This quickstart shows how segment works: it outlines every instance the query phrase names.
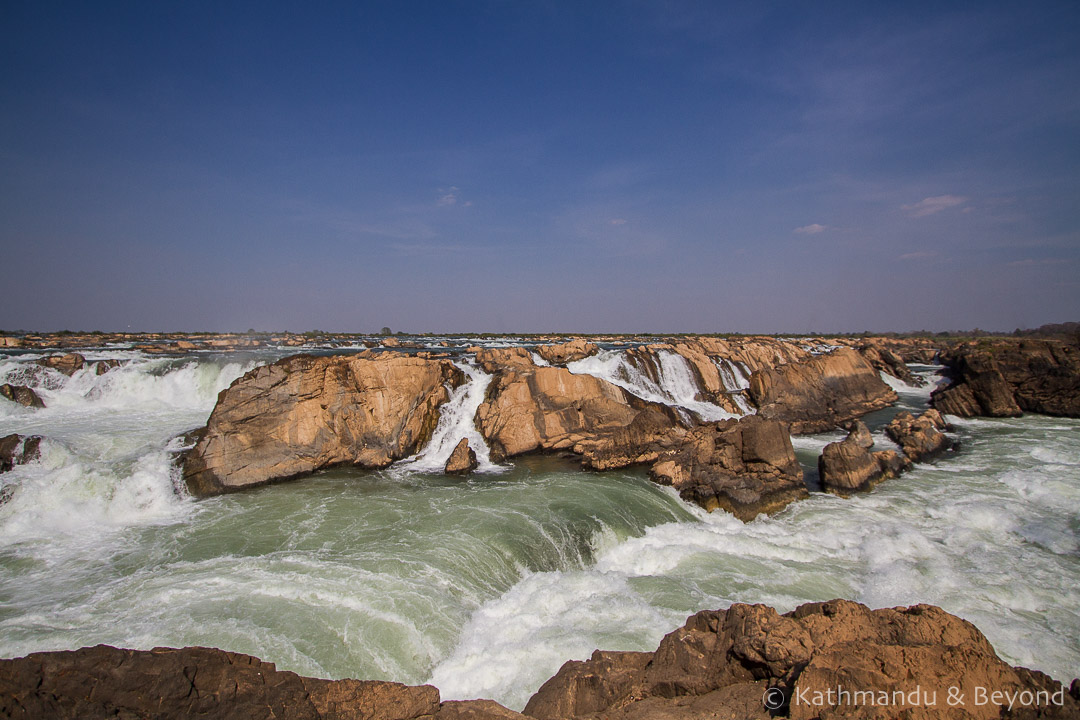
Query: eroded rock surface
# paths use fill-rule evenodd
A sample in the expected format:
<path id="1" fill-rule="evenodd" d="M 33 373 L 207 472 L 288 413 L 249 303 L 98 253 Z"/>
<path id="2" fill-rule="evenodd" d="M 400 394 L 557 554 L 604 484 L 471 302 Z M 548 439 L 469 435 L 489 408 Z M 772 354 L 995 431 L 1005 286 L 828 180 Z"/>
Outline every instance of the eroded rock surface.
<path id="1" fill-rule="evenodd" d="M 777 714 L 799 720 L 818 718 L 996 718 L 1008 716 L 998 704 L 976 702 L 976 687 L 1016 693 L 1026 691 L 1040 700 L 1038 707 L 1015 708 L 1012 717 L 1028 717 L 1080 718 L 1080 703 L 1062 685 L 1043 674 L 1009 666 L 997 657 L 988 641 L 973 625 L 929 605 L 876 610 L 843 599 L 805 605 L 784 616 L 763 605 L 734 604 L 727 610 L 700 612 L 663 639 L 655 653 L 595 653 L 589 661 L 570 661 L 533 696 L 523 712 L 540 720 L 659 718 L 772 718 L 764 699 L 778 700 Z M 864 693 L 861 702 L 840 702 L 837 688 L 871 693 L 879 701 L 883 692 L 893 703 L 870 703 Z M 956 687 L 965 700 L 949 705 L 949 689 Z"/>
<path id="2" fill-rule="evenodd" d="M 467 438 L 462 438 L 455 447 L 447 461 L 444 468 L 444 473 L 452 475 L 466 475 L 470 473 L 478 467 L 478 461 L 474 450 L 470 446 Z"/>
<path id="3" fill-rule="evenodd" d="M 938 410 L 931 409 L 916 417 L 906 411 L 898 414 L 885 428 L 886 434 L 903 449 L 905 457 L 911 462 L 923 462 L 954 447 L 954 442 L 944 433 L 949 429 Z"/>
<path id="4" fill-rule="evenodd" d="M 941 412 L 962 417 L 982 416 L 997 417 L 1016 417 L 1027 411 L 1056 416 L 1080 417 L 1080 347 L 1063 341 L 1025 339 L 970 342 L 959 346 L 941 356 L 951 380 L 950 385 L 933 393 L 932 404 Z"/>
<path id="5" fill-rule="evenodd" d="M 381 468 L 422 449 L 438 423 L 440 406 L 449 399 L 447 385 L 455 387 L 464 381 L 464 374 L 449 361 L 427 359 L 387 353 L 373 358 L 293 356 L 251 371 L 223 391 L 196 446 L 184 455 L 183 476 L 189 490 L 196 496 L 213 495 L 293 477 L 338 464 L 350 464 L 367 468 Z"/>
<path id="6" fill-rule="evenodd" d="M 564 343 L 540 345 L 536 348 L 536 352 L 545 360 L 552 364 L 564 364 L 589 357 L 599 352 L 599 348 L 595 343 L 589 342 L 580 337 Z"/>
<path id="7" fill-rule="evenodd" d="M 344 720 L 511 720 L 522 717 L 490 701 L 440 703 L 439 691 L 431 686 L 408 686 L 397 683 L 346 679 L 333 681 L 300 676 L 250 656 L 210 648 L 158 649 L 151 651 L 124 650 L 102 645 L 66 652 L 36 653 L 20 659 L 0 661 L 0 716 L 14 719 L 95 720 L 99 718 L 213 719 Z"/>
<path id="8" fill-rule="evenodd" d="M 897 477 L 910 463 L 901 458 L 894 450 L 872 451 L 874 441 L 865 424 L 860 421 L 853 421 L 849 434 L 844 440 L 826 445 L 819 459 L 818 465 L 820 482 L 824 491 L 845 495 L 869 489 L 885 479 Z"/>
<path id="9" fill-rule="evenodd" d="M 749 393 L 761 416 L 789 423 L 792 433 L 799 434 L 825 431 L 869 412 L 887 407 L 898 399 L 896 393 L 882 381 L 876 369 L 854 349 L 842 348 L 828 354 L 815 356 L 804 362 L 790 363 L 771 369 L 755 372 L 751 377 Z"/>

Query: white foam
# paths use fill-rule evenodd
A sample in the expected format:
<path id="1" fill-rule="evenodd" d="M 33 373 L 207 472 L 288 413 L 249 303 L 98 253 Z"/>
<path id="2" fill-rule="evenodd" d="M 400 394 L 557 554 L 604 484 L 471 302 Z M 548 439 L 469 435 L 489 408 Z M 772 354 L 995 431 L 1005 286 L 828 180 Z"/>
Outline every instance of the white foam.
<path id="1" fill-rule="evenodd" d="M 626 360 L 625 351 L 605 350 L 593 356 L 567 364 L 567 369 L 576 374 L 589 374 L 612 383 L 645 400 L 684 409 L 694 413 L 704 421 L 722 420 L 738 416 L 712 403 L 699 400 L 701 390 L 687 361 L 679 354 L 669 350 L 657 350 L 659 382 L 655 382 Z"/>
<path id="2" fill-rule="evenodd" d="M 395 464 L 394 469 L 412 472 L 442 473 L 453 451 L 462 438 L 467 439 L 476 456 L 478 464 L 477 472 L 500 472 L 506 469 L 491 462 L 489 449 L 483 437 L 475 425 L 475 415 L 484 398 L 492 377 L 473 364 L 455 363 L 467 376 L 466 382 L 452 391 L 450 399 L 441 407 L 439 421 L 431 439 L 422 451 L 412 458 Z"/>

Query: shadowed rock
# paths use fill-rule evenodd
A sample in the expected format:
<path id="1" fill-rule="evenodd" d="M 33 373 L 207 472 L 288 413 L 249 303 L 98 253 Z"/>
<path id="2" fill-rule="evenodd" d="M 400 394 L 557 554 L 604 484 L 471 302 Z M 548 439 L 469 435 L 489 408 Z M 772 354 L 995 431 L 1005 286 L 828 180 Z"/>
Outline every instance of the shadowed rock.
<path id="1" fill-rule="evenodd" d="M 0 395 L 23 406 L 37 408 L 44 408 L 45 404 L 33 389 L 26 386 L 6 384 L 0 385 Z"/>
<path id="2" fill-rule="evenodd" d="M 456 446 L 447 461 L 444 468 L 444 473 L 452 475 L 466 475 L 470 473 L 478 467 L 478 462 L 475 452 L 470 446 L 467 438 L 462 438 Z"/>
<path id="3" fill-rule="evenodd" d="M 40 457 L 40 444 L 43 439 L 39 436 L 24 436 L 17 434 L 11 434 L 0 438 L 0 472 L 10 471 L 14 466 L 30 462 Z"/>
<path id="4" fill-rule="evenodd" d="M 869 412 L 887 407 L 898 399 L 896 393 L 883 382 L 874 367 L 856 351 L 850 348 L 842 348 L 828 354 L 814 357 L 804 362 L 786 364 L 777 368 L 755 372 L 751 377 L 749 393 L 761 416 L 789 423 L 793 433 L 800 434 L 824 431 Z"/>
<path id="5" fill-rule="evenodd" d="M 942 356 L 951 380 L 950 385 L 933 393 L 932 405 L 943 413 L 964 417 L 982 416 L 997 417 L 1012 417 L 1031 412 L 1057 416 L 1080 417 L 1080 346 L 1061 341 L 1024 339 L 984 341 L 963 344 Z"/>

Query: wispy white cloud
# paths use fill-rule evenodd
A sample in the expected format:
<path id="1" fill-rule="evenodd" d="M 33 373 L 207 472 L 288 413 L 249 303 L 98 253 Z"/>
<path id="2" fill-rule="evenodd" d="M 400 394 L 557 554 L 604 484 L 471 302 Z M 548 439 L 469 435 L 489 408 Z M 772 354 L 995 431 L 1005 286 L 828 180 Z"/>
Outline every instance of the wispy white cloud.
<path id="1" fill-rule="evenodd" d="M 609 220 L 609 224 L 613 226 L 621 226 L 626 224 L 628 220 L 621 218 L 613 218 Z"/>
<path id="2" fill-rule="evenodd" d="M 902 209 L 908 212 L 911 217 L 923 217 L 938 213 L 947 209 L 962 205 L 968 201 L 967 197 L 946 194 L 938 196 L 928 197 L 913 204 L 903 205 Z"/>
<path id="3" fill-rule="evenodd" d="M 1027 258 L 1010 262 L 1008 266 L 1017 267 L 1042 266 L 1047 265 L 1055 265 L 1066 264 L 1072 262 L 1071 260 L 1062 258 L 1048 258 L 1042 259 Z"/>
<path id="4" fill-rule="evenodd" d="M 456 205 L 459 201 L 459 188 L 452 186 L 447 189 L 440 189 L 440 195 L 435 204 L 440 207 L 447 207 Z"/>
<path id="5" fill-rule="evenodd" d="M 898 257 L 899 260 L 922 260 L 932 258 L 938 255 L 937 251 L 917 251 L 903 254 Z"/>
<path id="6" fill-rule="evenodd" d="M 821 233 L 828 229 L 828 227 L 817 223 L 799 227 L 794 229 L 793 232 L 797 234 L 807 234 L 809 235 Z"/>

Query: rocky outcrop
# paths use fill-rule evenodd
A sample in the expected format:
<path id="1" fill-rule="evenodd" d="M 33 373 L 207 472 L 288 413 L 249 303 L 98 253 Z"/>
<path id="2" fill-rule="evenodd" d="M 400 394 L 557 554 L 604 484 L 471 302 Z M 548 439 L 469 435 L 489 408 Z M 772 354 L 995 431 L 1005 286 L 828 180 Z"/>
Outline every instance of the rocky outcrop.
<path id="1" fill-rule="evenodd" d="M 69 353 L 62 355 L 55 355 L 42 358 L 36 361 L 39 366 L 50 368 L 69 376 L 82 369 L 85 363 L 85 357 L 78 353 Z"/>
<path id="2" fill-rule="evenodd" d="M 659 452 L 658 459 L 651 468 L 650 476 L 655 482 L 673 486 L 684 500 L 696 503 L 708 510 L 723 509 L 747 523 L 762 513 L 771 514 L 808 495 L 801 468 L 794 453 L 789 434 L 780 423 L 756 416 L 750 416 L 737 420 L 729 420 L 698 426 L 685 433 L 677 447 Z"/>
<path id="3" fill-rule="evenodd" d="M 615 653 L 596 651 L 590 660 L 567 662 L 530 700 L 523 712 L 539 720 L 624 720 L 652 718 L 720 718 L 765 720 L 776 715 L 802 720 L 817 718 L 990 718 L 1015 717 L 1080 718 L 1080 683 L 1074 682 L 1072 692 L 1044 674 L 1010 666 L 998 658 L 989 642 L 973 625 L 929 605 L 876 610 L 845 600 L 806 604 L 783 616 L 767 606 L 736 604 L 725 610 L 700 612 L 663 639 L 654 653 Z M 995 703 L 978 696 L 979 689 L 1003 693 Z M 1002 705 L 1005 692 L 1016 698 L 1010 714 Z"/>
<path id="4" fill-rule="evenodd" d="M 504 369 L 530 370 L 536 366 L 529 351 L 522 347 L 509 347 L 507 348 L 475 348 L 475 354 L 477 362 L 487 373 L 494 373 Z"/>
<path id="5" fill-rule="evenodd" d="M 439 691 L 431 686 L 408 686 L 392 682 L 315 679 L 276 669 L 275 665 L 246 655 L 209 648 L 158 648 L 151 651 L 124 650 L 101 645 L 73 651 L 36 653 L 20 659 L 0 661 L 0 716 L 13 719 L 92 720 L 108 718 L 206 719 L 353 720 L 466 720 L 510 720 L 523 717 L 489 701 L 440 703 Z"/>
<path id="6" fill-rule="evenodd" d="M 418 451 L 427 442 L 438 422 L 440 406 L 449 399 L 447 385 L 455 387 L 464 381 L 464 374 L 448 360 L 431 360 L 388 353 L 373 358 L 293 356 L 251 371 L 222 392 L 199 441 L 183 458 L 183 477 L 190 492 L 197 496 L 215 495 L 296 476 L 334 465 L 348 464 L 378 469 Z"/>
<path id="7" fill-rule="evenodd" d="M 564 364 L 589 357 L 599 352 L 599 347 L 594 343 L 586 341 L 580 337 L 567 342 L 558 344 L 547 344 L 536 347 L 536 351 L 543 359 L 552 364 Z"/>
<path id="8" fill-rule="evenodd" d="M 0 472 L 7 472 L 15 466 L 30 462 L 40 457 L 40 444 L 42 440 L 42 436 L 25 436 L 17 434 L 11 434 L 0 438 Z"/>
<path id="9" fill-rule="evenodd" d="M 921 386 L 925 384 L 924 379 L 914 376 L 902 358 L 890 349 L 874 343 L 869 343 L 859 347 L 858 351 L 876 369 L 913 386 Z"/>
<path id="10" fill-rule="evenodd" d="M 562 367 L 506 366 L 499 366 L 486 359 L 483 363 L 495 370 L 501 369 L 489 387 L 487 398 L 477 411 L 476 424 L 489 446 L 493 461 L 500 462 L 506 458 L 531 452 L 566 450 L 584 454 L 579 445 L 614 431 L 628 429 L 641 412 L 647 409 L 663 420 L 660 434 L 680 423 L 679 416 L 667 406 L 647 402 L 604 380 L 588 375 L 574 374 Z"/>
<path id="11" fill-rule="evenodd" d="M 795 434 L 822 432 L 869 412 L 887 407 L 898 399 L 896 393 L 883 382 L 874 367 L 858 352 L 850 348 L 841 348 L 831 353 L 814 357 L 804 362 L 790 363 L 771 369 L 754 372 L 750 379 L 749 393 L 761 416 L 787 422 Z"/>
<path id="12" fill-rule="evenodd" d="M 124 650 L 102 645 L 74 651 L 34 653 L 23 658 L 0 661 L 0 716 L 17 719 L 173 718 L 319 720 L 597 720 L 695 719 L 766 720 L 777 715 L 795 720 L 855 718 L 927 720 L 934 718 L 1038 718 L 1062 720 L 1080 717 L 1080 680 L 1068 688 L 1042 673 L 1008 665 L 998 657 L 985 637 L 971 624 L 930 605 L 874 610 L 848 600 L 806 604 L 784 615 L 765 605 L 734 604 L 726 610 L 698 612 L 662 640 L 655 652 L 595 652 L 588 661 L 569 661 L 532 696 L 521 715 L 488 700 L 441 702 L 437 688 L 376 681 L 314 679 L 281 670 L 254 657 L 208 648 Z"/>
<path id="13" fill-rule="evenodd" d="M 818 461 L 819 477 L 823 490 L 841 495 L 867 490 L 883 480 L 896 477 L 906 468 L 907 464 L 894 450 L 872 452 L 874 441 L 866 425 L 858 420 L 852 422 L 850 432 L 844 440 L 826 445 Z"/>
<path id="14" fill-rule="evenodd" d="M 931 409 L 916 418 L 909 412 L 901 412 L 886 426 L 885 431 L 888 436 L 901 447 L 906 458 L 911 462 L 923 462 L 954 447 L 954 443 L 945 433 L 948 427 L 938 410 Z"/>
<path id="15" fill-rule="evenodd" d="M 1029 412 L 1058 416 L 1080 417 L 1080 346 L 1054 340 L 1003 340 L 969 342 L 942 355 L 950 382 L 948 386 L 933 393 L 931 404 L 941 412 L 962 417 L 982 416 L 997 417 L 1013 417 Z"/>
<path id="16" fill-rule="evenodd" d="M 0 385 L 0 395 L 11 401 L 27 407 L 40 408 L 44 408 L 45 404 L 33 389 L 26 386 L 18 385 L 5 384 Z"/>
<path id="17" fill-rule="evenodd" d="M 455 447 L 447 461 L 444 468 L 445 473 L 451 475 L 466 475 L 470 473 L 478 467 L 478 463 L 475 451 L 470 446 L 467 438 L 462 438 Z"/>

